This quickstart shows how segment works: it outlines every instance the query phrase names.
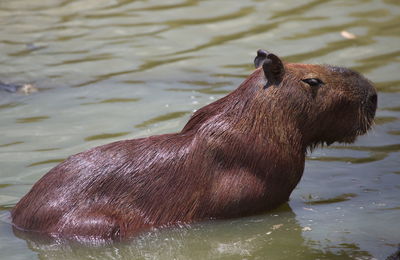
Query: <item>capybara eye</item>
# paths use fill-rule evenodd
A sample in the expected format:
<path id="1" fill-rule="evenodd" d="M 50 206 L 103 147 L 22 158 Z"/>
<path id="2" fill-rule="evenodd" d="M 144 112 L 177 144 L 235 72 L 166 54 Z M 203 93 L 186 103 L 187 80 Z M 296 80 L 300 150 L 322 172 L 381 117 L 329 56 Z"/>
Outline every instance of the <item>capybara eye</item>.
<path id="1" fill-rule="evenodd" d="M 313 87 L 320 86 L 320 85 L 324 85 L 325 83 L 321 80 L 317 78 L 306 78 L 308 79 L 303 79 L 302 81 Z"/>

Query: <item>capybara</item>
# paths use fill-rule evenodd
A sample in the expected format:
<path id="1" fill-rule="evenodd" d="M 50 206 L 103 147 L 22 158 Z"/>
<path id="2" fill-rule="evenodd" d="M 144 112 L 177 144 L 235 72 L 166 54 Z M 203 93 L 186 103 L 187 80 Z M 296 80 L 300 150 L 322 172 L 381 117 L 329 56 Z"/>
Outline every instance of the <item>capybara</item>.
<path id="1" fill-rule="evenodd" d="M 127 238 L 153 227 L 161 227 L 209 219 L 231 218 L 260 213 L 274 208 L 288 200 L 291 193 L 302 177 L 307 151 L 321 144 L 329 145 L 335 142 L 351 143 L 360 135 L 366 133 L 373 121 L 377 105 L 377 95 L 372 83 L 356 72 L 346 68 L 324 65 L 285 63 L 274 54 L 259 49 L 255 63 L 256 69 L 238 88 L 226 96 L 198 110 L 179 133 L 167 134 L 115 142 L 97 147 L 70 157 L 44 175 L 18 203 L 12 211 L 12 222 L 17 229 L 36 232 L 62 238 L 80 238 L 114 240 Z"/>

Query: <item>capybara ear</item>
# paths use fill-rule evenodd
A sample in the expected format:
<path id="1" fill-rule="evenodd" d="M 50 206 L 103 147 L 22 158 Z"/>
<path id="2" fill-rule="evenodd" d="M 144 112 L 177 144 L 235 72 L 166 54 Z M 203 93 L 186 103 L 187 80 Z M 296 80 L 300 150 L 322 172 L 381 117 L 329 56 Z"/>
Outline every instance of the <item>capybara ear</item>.
<path id="1" fill-rule="evenodd" d="M 254 60 L 254 65 L 256 69 L 260 67 L 266 59 L 268 54 L 270 53 L 262 49 L 258 49 L 260 50 L 257 50 L 257 55 Z"/>
<path id="2" fill-rule="evenodd" d="M 270 86 L 273 85 L 279 85 L 283 78 L 285 71 L 284 66 L 282 62 L 279 57 L 271 53 L 268 53 L 264 62 L 262 65 L 265 76 L 267 80 L 267 84 L 266 84 L 265 88 Z"/>

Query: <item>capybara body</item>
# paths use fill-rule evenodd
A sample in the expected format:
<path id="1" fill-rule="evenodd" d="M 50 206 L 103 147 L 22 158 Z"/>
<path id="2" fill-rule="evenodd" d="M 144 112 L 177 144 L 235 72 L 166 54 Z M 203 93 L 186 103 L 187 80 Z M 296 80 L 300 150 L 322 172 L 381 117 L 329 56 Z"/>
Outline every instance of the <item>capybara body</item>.
<path id="1" fill-rule="evenodd" d="M 12 211 L 12 220 L 15 228 L 63 237 L 84 237 L 111 240 L 127 238 L 151 227 L 158 227 L 209 219 L 238 217 L 262 212 L 286 202 L 303 174 L 305 157 L 308 150 L 320 144 L 330 144 L 334 142 L 353 142 L 357 136 L 365 133 L 371 127 L 377 104 L 376 92 L 370 82 L 358 73 L 345 68 L 322 65 L 284 63 L 275 55 L 259 51 L 255 64 L 258 68 L 235 90 L 226 96 L 198 110 L 190 119 L 181 132 L 131 140 L 120 141 L 97 147 L 70 157 L 44 175 L 18 203 Z"/>

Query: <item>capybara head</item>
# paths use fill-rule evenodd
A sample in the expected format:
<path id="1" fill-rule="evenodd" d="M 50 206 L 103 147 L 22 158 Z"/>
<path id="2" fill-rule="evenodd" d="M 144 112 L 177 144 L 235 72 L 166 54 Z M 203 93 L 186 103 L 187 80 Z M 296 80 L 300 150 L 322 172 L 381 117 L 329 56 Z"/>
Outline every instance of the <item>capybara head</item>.
<path id="1" fill-rule="evenodd" d="M 276 119 L 290 124 L 295 123 L 302 133 L 305 142 L 311 148 L 319 144 L 330 144 L 336 141 L 341 142 L 353 142 L 357 136 L 366 133 L 372 124 L 377 106 L 377 94 L 371 82 L 358 73 L 349 69 L 327 65 L 316 65 L 293 63 L 284 63 L 275 55 L 263 50 L 258 50 L 254 63 L 259 72 L 261 84 L 264 84 L 266 102 L 270 103 L 269 107 L 276 115 Z"/>

